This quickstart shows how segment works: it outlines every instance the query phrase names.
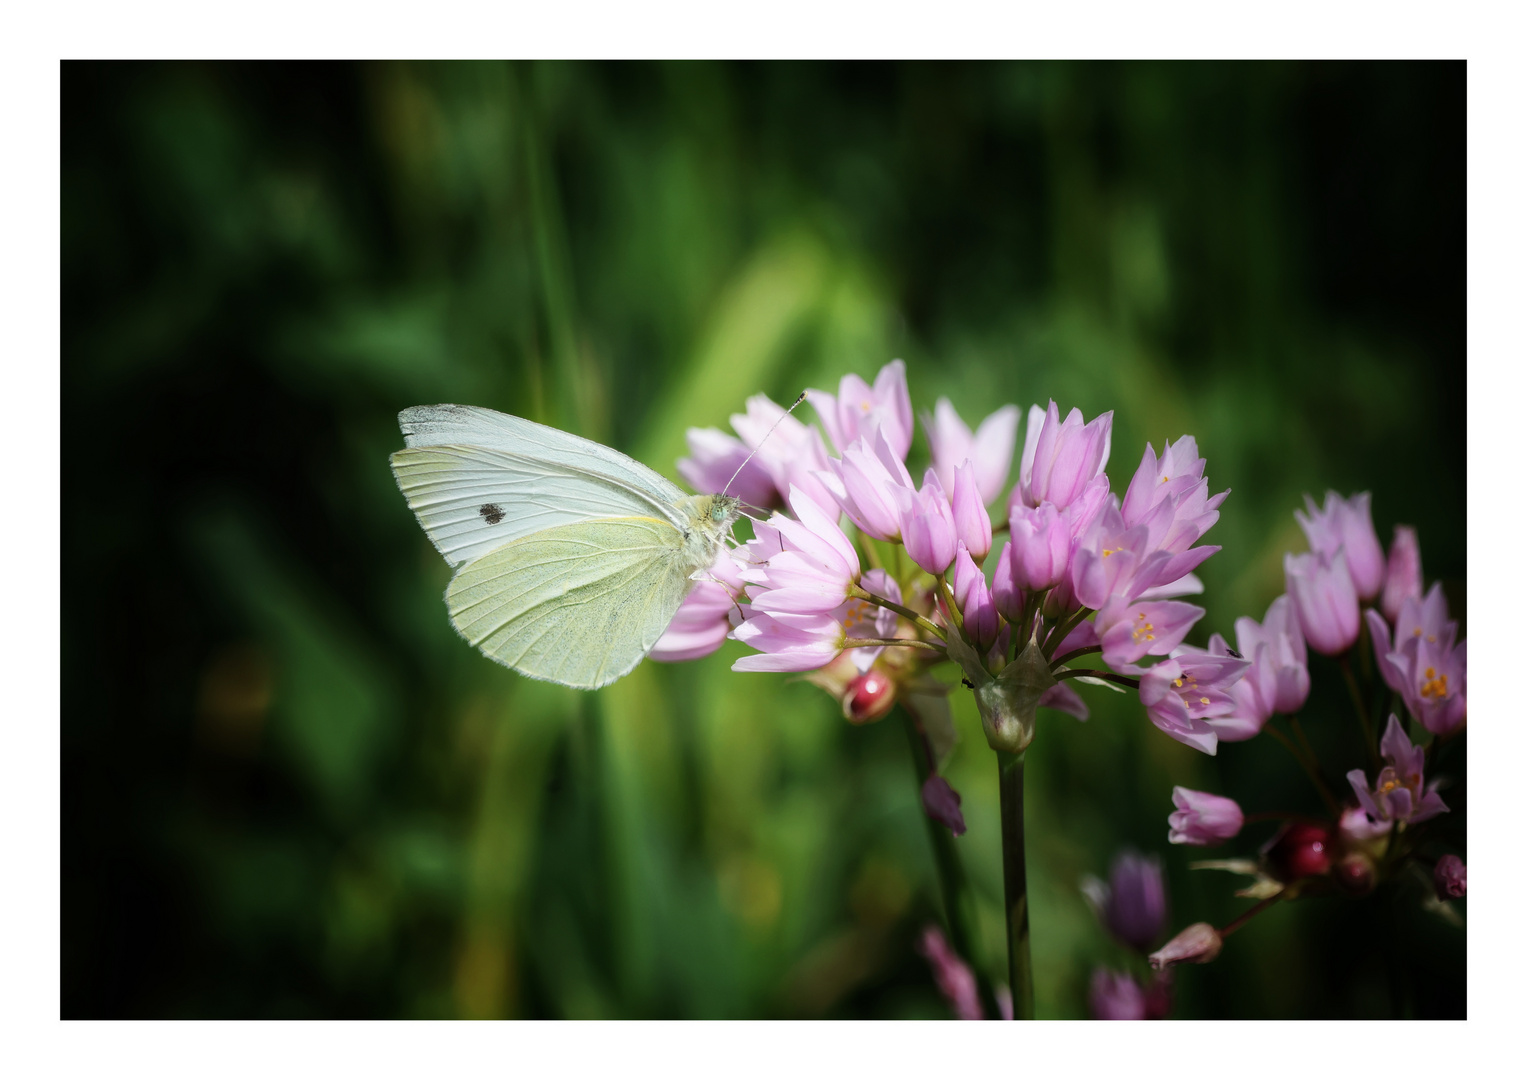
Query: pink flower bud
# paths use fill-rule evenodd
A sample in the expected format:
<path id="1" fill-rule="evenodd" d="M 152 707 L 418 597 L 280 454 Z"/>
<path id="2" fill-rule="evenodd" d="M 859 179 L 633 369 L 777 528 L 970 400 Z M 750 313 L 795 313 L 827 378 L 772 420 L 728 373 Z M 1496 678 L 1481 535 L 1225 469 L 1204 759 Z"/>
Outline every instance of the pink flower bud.
<path id="1" fill-rule="evenodd" d="M 1304 638 L 1309 645 L 1324 655 L 1335 656 L 1345 652 L 1357 639 L 1359 631 L 1359 602 L 1344 552 L 1339 550 L 1329 557 L 1314 552 L 1301 555 L 1285 554 L 1285 571 L 1287 591 Z"/>
<path id="2" fill-rule="evenodd" d="M 1023 589 L 1037 592 L 1053 587 L 1065 577 L 1069 567 L 1071 532 L 1069 518 L 1052 504 L 1046 503 L 1036 508 L 1019 506 L 1012 509 L 1010 516 L 1010 529 L 1014 554 L 1012 566 L 1016 584 Z"/>
<path id="3" fill-rule="evenodd" d="M 955 601 L 960 610 L 966 635 L 979 651 L 984 651 L 995 642 L 999 626 L 998 613 L 987 585 L 984 575 L 971 558 L 962 540 L 954 564 L 952 585 Z"/>
<path id="4" fill-rule="evenodd" d="M 1187 927 L 1158 951 L 1150 955 L 1149 962 L 1154 969 L 1161 970 L 1176 963 L 1208 963 L 1217 957 L 1222 947 L 1222 938 L 1213 926 L 1204 921 Z"/>
<path id="5" fill-rule="evenodd" d="M 1176 786 L 1172 790 L 1172 798 L 1177 810 L 1169 816 L 1169 843 L 1209 846 L 1221 843 L 1237 835 L 1244 824 L 1244 815 L 1238 804 L 1229 798 Z"/>
<path id="6" fill-rule="evenodd" d="M 956 532 L 951 507 L 934 472 L 930 468 L 926 473 L 923 488 L 915 493 L 903 490 L 898 491 L 902 538 L 908 554 L 919 567 L 934 575 L 944 573 L 953 561 L 956 551 Z"/>
<path id="7" fill-rule="evenodd" d="M 1011 543 L 1005 543 L 1000 553 L 993 577 L 992 588 L 993 600 L 1001 617 L 1016 624 L 1021 618 L 1025 599 L 1022 588 L 1016 582 L 1013 570 L 1013 549 Z"/>
<path id="8" fill-rule="evenodd" d="M 1434 881 L 1438 900 L 1459 899 L 1464 898 L 1466 891 L 1466 867 L 1463 861 L 1456 855 L 1450 853 L 1442 856 L 1437 862 L 1434 873 Z"/>
<path id="9" fill-rule="evenodd" d="M 977 982 L 971 969 L 948 944 L 940 930 L 935 925 L 929 925 L 924 930 L 916 949 L 929 961 L 937 987 L 951 1007 L 959 1020 L 984 1020 L 984 1013 L 980 1002 Z"/>
<path id="10" fill-rule="evenodd" d="M 965 545 L 976 564 L 983 562 L 992 547 L 992 525 L 977 485 L 974 463 L 967 461 L 956 469 L 951 499 L 956 535 Z"/>
<path id="11" fill-rule="evenodd" d="M 935 775 L 929 777 L 921 789 L 921 797 L 924 810 L 930 818 L 948 827 L 955 836 L 963 835 L 967 829 L 960 809 L 961 797 L 943 777 Z"/>
<path id="12" fill-rule="evenodd" d="M 1020 472 L 1019 486 L 1023 503 L 1034 508 L 1047 501 L 1063 510 L 1080 495 L 1088 483 L 1103 473 L 1110 451 L 1112 411 L 1105 413 L 1086 424 L 1079 409 L 1072 409 L 1062 424 L 1056 403 L 1052 401 L 1044 412 L 1035 406 L 1030 411 Z"/>
<path id="13" fill-rule="evenodd" d="M 1385 582 L 1380 605 L 1385 617 L 1392 623 L 1398 620 L 1403 603 L 1408 599 L 1420 600 L 1422 596 L 1423 580 L 1417 532 L 1410 526 L 1396 525 L 1389 554 Z"/>
<path id="14" fill-rule="evenodd" d="M 1333 491 L 1328 491 L 1323 509 L 1318 509 L 1309 495 L 1305 496 L 1307 514 L 1296 510 L 1294 515 L 1308 538 L 1312 552 L 1331 558 L 1340 550 L 1345 552 L 1348 569 L 1358 597 L 1365 601 L 1376 598 L 1383 587 L 1386 568 L 1383 551 L 1372 524 L 1369 493 L 1363 492 L 1345 500 Z"/>
<path id="15" fill-rule="evenodd" d="M 1147 1006 L 1146 993 L 1131 976 L 1099 967 L 1094 970 L 1091 981 L 1089 996 L 1089 1007 L 1093 1018 L 1099 1020 L 1141 1020 L 1147 1018 Z"/>

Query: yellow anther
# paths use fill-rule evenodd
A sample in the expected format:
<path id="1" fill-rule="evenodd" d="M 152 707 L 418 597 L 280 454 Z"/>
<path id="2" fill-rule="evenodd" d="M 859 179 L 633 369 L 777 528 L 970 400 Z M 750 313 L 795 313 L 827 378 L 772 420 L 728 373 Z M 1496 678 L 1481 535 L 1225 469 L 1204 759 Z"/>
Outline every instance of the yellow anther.
<path id="1" fill-rule="evenodd" d="M 1210 699 L 1207 697 L 1200 697 L 1200 703 L 1206 705 L 1210 704 Z"/>
<path id="2" fill-rule="evenodd" d="M 1179 687 L 1183 686 L 1183 679 L 1179 677 L 1174 682 L 1174 686 Z"/>

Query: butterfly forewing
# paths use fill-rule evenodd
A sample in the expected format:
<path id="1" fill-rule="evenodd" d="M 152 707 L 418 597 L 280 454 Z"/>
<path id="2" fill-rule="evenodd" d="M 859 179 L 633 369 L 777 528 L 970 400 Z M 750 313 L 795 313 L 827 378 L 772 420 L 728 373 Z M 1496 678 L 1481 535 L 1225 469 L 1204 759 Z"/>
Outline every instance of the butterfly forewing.
<path id="1" fill-rule="evenodd" d="M 559 525 L 602 518 L 632 516 L 661 517 L 682 525 L 683 518 L 677 508 L 614 477 L 558 461 L 532 458 L 482 446 L 434 445 L 405 449 L 392 455 L 392 467 L 402 492 L 432 542 L 452 566 L 459 566 L 511 541 Z"/>
<path id="2" fill-rule="evenodd" d="M 450 616 L 458 631 L 488 656 L 531 677 L 583 689 L 602 687 L 632 671 L 662 635 L 691 585 L 684 561 L 682 535 L 667 521 L 649 517 L 625 517 L 547 528 L 511 542 L 461 567 L 445 594 Z"/>
<path id="3" fill-rule="evenodd" d="M 455 405 L 413 406 L 398 414 L 407 447 L 435 446 L 444 444 L 477 446 L 606 476 L 652 497 L 660 503 L 671 504 L 685 495 L 677 486 L 653 470 L 616 450 L 558 429 L 480 407 Z"/>

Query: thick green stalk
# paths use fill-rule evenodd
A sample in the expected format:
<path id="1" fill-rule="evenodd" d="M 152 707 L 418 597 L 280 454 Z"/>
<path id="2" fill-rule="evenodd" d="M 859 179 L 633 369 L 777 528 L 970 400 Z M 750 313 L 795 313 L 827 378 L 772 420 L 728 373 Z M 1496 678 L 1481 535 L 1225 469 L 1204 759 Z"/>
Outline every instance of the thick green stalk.
<path id="1" fill-rule="evenodd" d="M 924 817 L 934 854 L 952 947 L 975 973 L 984 1009 L 996 1017 L 994 993 L 990 981 L 983 972 L 977 947 L 980 940 L 975 901 L 952 833 L 947 826 L 928 817 L 925 812 Z M 900 711 L 909 742 L 919 791 L 935 770 L 927 741 L 912 710 L 901 706 Z"/>
<path id="2" fill-rule="evenodd" d="M 1029 911 L 1027 898 L 1023 798 L 1023 774 L 1024 754 L 999 751 L 1000 814 L 1003 852 L 1005 918 L 1008 944 L 1009 974 L 1015 1019 L 1034 1019 L 1034 994 L 1030 948 Z"/>

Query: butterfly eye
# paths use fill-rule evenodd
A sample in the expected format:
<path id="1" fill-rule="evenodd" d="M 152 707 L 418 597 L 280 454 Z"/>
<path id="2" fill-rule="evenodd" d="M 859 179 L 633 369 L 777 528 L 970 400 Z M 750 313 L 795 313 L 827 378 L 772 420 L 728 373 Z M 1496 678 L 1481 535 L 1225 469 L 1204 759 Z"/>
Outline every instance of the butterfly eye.
<path id="1" fill-rule="evenodd" d="M 714 505 L 711 512 L 711 516 L 714 521 L 719 523 L 725 518 L 725 512 L 722 506 L 718 505 Z"/>

